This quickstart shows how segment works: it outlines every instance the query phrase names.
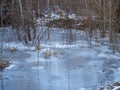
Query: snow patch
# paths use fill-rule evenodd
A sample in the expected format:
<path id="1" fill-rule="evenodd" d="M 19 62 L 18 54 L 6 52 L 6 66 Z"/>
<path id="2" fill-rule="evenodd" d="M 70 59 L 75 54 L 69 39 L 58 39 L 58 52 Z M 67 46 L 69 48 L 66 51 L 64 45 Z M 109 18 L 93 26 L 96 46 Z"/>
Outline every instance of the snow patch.
<path id="1" fill-rule="evenodd" d="M 72 15 L 69 15 L 70 20 L 71 19 L 75 19 L 76 18 L 75 14 L 70 14 Z"/>
<path id="2" fill-rule="evenodd" d="M 82 50 L 81 48 L 79 55 L 80 57 L 84 57 L 95 58 L 98 52 L 95 50 L 94 50 L 87 48 L 83 48 Z"/>
<path id="3" fill-rule="evenodd" d="M 4 43 L 4 48 L 16 48 L 18 50 L 35 50 L 35 47 L 30 47 L 26 46 L 22 43 L 12 42 L 8 42 L 10 43 Z"/>
<path id="4" fill-rule="evenodd" d="M 120 90 L 120 86 L 116 87 L 112 90 Z"/>
<path id="5" fill-rule="evenodd" d="M 9 67 L 5 68 L 7 70 L 12 68 L 16 66 L 17 65 L 12 64 L 14 65 L 10 65 Z"/>
<path id="6" fill-rule="evenodd" d="M 98 54 L 98 57 L 101 58 L 108 58 L 108 54 L 107 56 L 105 53 L 102 53 Z"/>
<path id="7" fill-rule="evenodd" d="M 76 48 L 84 46 L 82 47 L 88 47 L 87 43 L 83 41 L 77 41 L 76 43 L 66 44 L 68 43 L 63 44 L 63 42 L 58 42 L 44 43 L 40 45 L 47 48 L 54 48 L 52 47 L 57 48 L 62 48 L 60 49 L 64 48 L 62 49 L 67 48 Z"/>
<path id="8" fill-rule="evenodd" d="M 120 59 L 120 55 L 116 54 L 112 54 L 114 55 L 110 55 L 110 58 L 119 59 Z"/>
<path id="9" fill-rule="evenodd" d="M 114 53 L 110 54 L 106 54 L 103 52 L 102 52 L 96 56 L 99 58 L 103 58 L 110 59 L 120 59 L 120 56 L 117 54 L 112 54 Z"/>

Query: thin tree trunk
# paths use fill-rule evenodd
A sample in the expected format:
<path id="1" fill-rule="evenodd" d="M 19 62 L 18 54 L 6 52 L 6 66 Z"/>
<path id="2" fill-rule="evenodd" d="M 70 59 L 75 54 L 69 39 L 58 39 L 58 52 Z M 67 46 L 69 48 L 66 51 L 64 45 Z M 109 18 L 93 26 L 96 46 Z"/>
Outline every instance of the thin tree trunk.
<path id="1" fill-rule="evenodd" d="M 89 23 L 91 23 L 90 20 L 90 14 L 88 10 L 88 4 L 86 0 L 85 1 L 85 5 L 87 12 L 86 11 L 86 16 L 88 16 L 88 23 L 87 21 L 88 25 L 88 31 L 85 32 L 87 33 L 88 32 L 87 36 L 88 34 L 88 47 L 91 48 L 91 44 L 92 32 L 91 24 Z"/>
<path id="2" fill-rule="evenodd" d="M 26 43 L 24 44 L 28 44 L 28 43 L 26 35 L 27 33 L 25 29 L 24 19 L 23 15 L 23 11 L 22 4 L 21 0 L 19 0 L 19 4 L 21 17 L 22 27 L 23 25 L 23 29 L 24 33 L 23 31 L 24 36 L 23 34 L 23 41 Z"/>
<path id="3" fill-rule="evenodd" d="M 4 4 L 3 0 L 2 0 L 1 9 L 1 20 L 2 32 L 0 43 L 0 57 L 1 63 L 3 60 L 3 41 L 4 33 L 3 20 L 3 2 Z M 2 71 L 0 75 L 1 79 L 1 89 L 4 90 L 4 84 L 3 86 L 4 81 L 3 83 L 3 78 Z M 1 66 L 2 68 L 2 65 Z"/>
<path id="4" fill-rule="evenodd" d="M 22 4 L 21 0 L 19 0 L 20 11 L 21 17 L 21 21 L 23 26 L 24 26 L 24 22 L 23 13 Z"/>

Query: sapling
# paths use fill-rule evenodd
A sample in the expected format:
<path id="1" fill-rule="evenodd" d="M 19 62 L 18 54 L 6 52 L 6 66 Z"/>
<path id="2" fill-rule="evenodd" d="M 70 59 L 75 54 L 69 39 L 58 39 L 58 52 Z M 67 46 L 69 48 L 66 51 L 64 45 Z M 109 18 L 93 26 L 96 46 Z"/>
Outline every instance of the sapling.
<path id="1" fill-rule="evenodd" d="M 1 19 L 2 25 L 1 23 L 2 27 L 2 34 L 0 38 L 1 38 L 0 42 L 1 40 L 0 45 L 0 59 L 2 63 L 3 61 L 3 56 L 2 58 L 3 50 L 3 40 L 4 34 L 3 21 L 3 0 L 2 0 L 1 9 Z M 2 73 L 0 74 L 1 80 L 1 89 L 4 90 L 4 86 L 3 77 Z M 1 66 L 2 68 L 2 65 Z"/>
<path id="2" fill-rule="evenodd" d="M 13 59 L 13 53 L 18 50 L 14 47 L 11 48 L 9 48 L 9 52 L 10 51 L 12 55 L 11 56 L 12 61 Z"/>
<path id="3" fill-rule="evenodd" d="M 37 60 L 38 58 L 37 62 L 38 60 L 37 64 L 39 65 L 39 57 L 40 49 L 40 45 L 38 44 L 37 43 L 35 47 L 37 51 Z"/>

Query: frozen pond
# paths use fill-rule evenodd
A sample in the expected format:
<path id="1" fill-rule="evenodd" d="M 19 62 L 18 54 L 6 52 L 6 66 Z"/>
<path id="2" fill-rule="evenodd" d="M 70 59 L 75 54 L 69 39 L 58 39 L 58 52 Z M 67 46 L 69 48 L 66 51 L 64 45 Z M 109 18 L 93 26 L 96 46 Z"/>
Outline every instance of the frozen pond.
<path id="1" fill-rule="evenodd" d="M 0 85 L 3 85 L 4 90 L 97 90 L 100 85 L 103 85 L 112 82 L 117 81 L 115 80 L 119 81 L 120 79 L 117 75 L 120 75 L 120 63 L 119 65 L 120 60 L 114 60 L 110 59 L 98 58 L 97 56 L 99 53 L 94 50 L 90 49 L 86 48 L 81 48 L 82 49 L 63 49 L 61 50 L 57 49 L 58 52 L 59 50 L 59 55 L 57 56 L 52 56 L 48 59 L 44 59 L 44 58 L 41 53 L 39 60 L 39 64 L 38 65 L 37 52 L 35 51 L 17 51 L 13 53 L 12 58 L 14 58 L 12 65 L 12 66 L 4 70 L 2 74 L 3 74 L 3 84 L 0 83 Z M 84 55 L 86 51 L 86 49 L 87 49 L 88 52 L 92 52 L 90 54 Z M 0 90 L 2 90 L 1 87 Z M 79 52 L 82 51 L 81 53 Z"/>
<path id="2" fill-rule="evenodd" d="M 44 48 L 40 50 L 39 57 L 37 56 L 37 52 L 36 50 L 24 47 L 18 47 L 16 43 L 16 48 L 18 48 L 18 50 L 12 53 L 6 50 L 5 52 L 7 51 L 7 58 L 10 58 L 12 63 L 10 67 L 6 68 L 3 72 L 0 72 L 0 75 L 2 75 L 0 85 L 0 90 L 99 90 L 99 87 L 107 84 L 115 82 L 120 81 L 120 58 L 119 54 L 113 54 L 108 51 L 110 51 L 108 47 L 104 46 L 98 46 L 96 49 L 95 47 L 91 48 L 87 48 L 86 42 L 82 40 L 86 39 L 77 35 L 81 35 L 76 33 L 72 34 L 65 39 L 66 34 L 65 36 L 61 31 L 61 35 L 60 33 L 58 37 L 56 33 L 55 36 L 60 38 L 53 38 L 51 37 L 51 40 L 55 42 L 41 44 Z M 75 41 L 73 45 L 73 43 L 71 43 L 67 45 L 63 43 L 59 43 L 62 41 L 61 38 L 67 40 L 71 42 L 71 40 Z M 44 56 L 46 51 L 50 51 L 51 53 L 50 57 L 46 58 Z M 78 40 L 78 36 L 80 39 L 81 40 Z M 52 33 L 54 35 L 51 35 L 51 36 L 55 35 Z M 76 35 L 76 37 L 72 37 L 75 36 Z"/>

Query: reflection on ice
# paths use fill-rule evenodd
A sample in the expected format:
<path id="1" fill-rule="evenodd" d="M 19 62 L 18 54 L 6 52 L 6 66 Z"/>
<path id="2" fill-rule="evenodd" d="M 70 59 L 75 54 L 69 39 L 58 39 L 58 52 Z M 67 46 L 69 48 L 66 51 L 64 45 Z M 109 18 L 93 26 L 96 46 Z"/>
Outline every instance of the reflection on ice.
<path id="1" fill-rule="evenodd" d="M 43 69 L 43 66 L 33 66 L 32 69 Z"/>

